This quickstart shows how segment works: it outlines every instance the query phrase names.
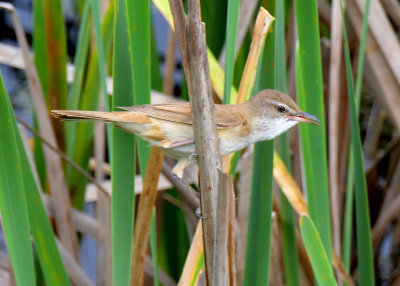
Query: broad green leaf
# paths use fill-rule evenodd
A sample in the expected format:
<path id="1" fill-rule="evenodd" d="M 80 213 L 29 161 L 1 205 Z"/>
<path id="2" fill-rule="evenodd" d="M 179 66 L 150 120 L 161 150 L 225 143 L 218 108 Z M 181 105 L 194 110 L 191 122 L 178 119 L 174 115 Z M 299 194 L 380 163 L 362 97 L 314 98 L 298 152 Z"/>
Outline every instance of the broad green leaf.
<path id="1" fill-rule="evenodd" d="M 0 74 L 0 134 L 2 139 L 0 141 L 0 208 L 4 232 L 15 278 L 18 285 L 35 285 L 35 276 L 31 243 L 30 238 L 30 229 L 26 198 L 25 197 L 25 183 L 22 171 L 21 155 L 17 139 L 15 135 L 18 131 L 9 99 L 4 87 L 2 78 Z"/>
<path id="2" fill-rule="evenodd" d="M 315 225 L 311 219 L 308 215 L 303 214 L 300 218 L 300 230 L 303 241 L 305 247 L 312 266 L 314 271 L 315 276 L 319 284 L 319 285 L 330 286 L 336 286 L 337 284 L 334 277 L 331 263 L 322 243 L 321 237 L 320 237 Z"/>
<path id="3" fill-rule="evenodd" d="M 321 123 L 318 127 L 307 124 L 300 124 L 300 132 L 302 152 L 304 163 L 304 171 L 309 209 L 310 214 L 321 236 L 328 257 L 330 257 L 332 248 L 331 237 L 330 209 L 329 198 L 329 187 L 327 165 L 327 156 L 323 91 L 322 73 L 317 0 L 303 2 L 299 1 L 295 1 L 296 16 L 299 45 L 298 59 L 300 64 L 297 69 L 297 76 L 301 76 L 303 89 L 297 91 L 297 98 L 300 108 L 305 111 L 312 114 L 320 119 Z"/>
<path id="4" fill-rule="evenodd" d="M 129 285 L 130 281 L 132 245 L 133 239 L 134 205 L 135 149 L 135 139 L 133 135 L 116 128 L 112 128 L 112 137 L 111 169 L 112 185 L 112 258 L 113 280 L 113 285 Z M 129 45 L 126 0 L 115 0 L 114 33 L 113 66 L 113 80 L 114 78 L 112 105 L 114 111 L 119 106 L 130 106 L 134 104 L 131 59 L 131 54 L 129 49 Z"/>

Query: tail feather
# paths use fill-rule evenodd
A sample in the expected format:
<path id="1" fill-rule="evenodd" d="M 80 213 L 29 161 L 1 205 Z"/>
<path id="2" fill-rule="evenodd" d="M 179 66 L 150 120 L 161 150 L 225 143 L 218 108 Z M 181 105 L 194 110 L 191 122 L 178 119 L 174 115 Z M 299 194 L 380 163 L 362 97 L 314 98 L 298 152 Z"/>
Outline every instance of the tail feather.
<path id="1" fill-rule="evenodd" d="M 114 121 L 112 117 L 111 113 L 98 111 L 92 111 L 66 110 L 52 110 L 50 114 L 56 118 L 71 120 L 88 120 L 99 121 L 103 121 L 107 122 Z"/>
<path id="2" fill-rule="evenodd" d="M 85 120 L 94 121 L 111 122 L 146 123 L 150 122 L 149 118 L 145 115 L 140 114 L 132 112 L 109 112 L 95 111 L 73 110 L 52 110 L 50 114 L 56 118 L 67 120 Z"/>

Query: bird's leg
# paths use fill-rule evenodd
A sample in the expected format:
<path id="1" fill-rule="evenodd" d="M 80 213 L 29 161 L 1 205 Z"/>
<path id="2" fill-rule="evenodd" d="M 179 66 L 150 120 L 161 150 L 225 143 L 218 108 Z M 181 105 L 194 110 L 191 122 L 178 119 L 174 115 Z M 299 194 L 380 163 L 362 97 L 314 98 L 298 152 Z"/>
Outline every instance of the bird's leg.
<path id="1" fill-rule="evenodd" d="M 200 219 L 204 219 L 207 217 L 203 216 L 202 216 L 200 207 L 198 208 L 197 208 L 195 212 L 197 217 Z"/>
<path id="2" fill-rule="evenodd" d="M 175 175 L 179 178 L 182 179 L 183 175 L 183 172 L 186 167 L 193 162 L 189 156 L 189 158 L 177 160 L 179 161 L 177 163 L 172 170 Z"/>
<path id="3" fill-rule="evenodd" d="M 199 155 L 195 152 L 194 148 L 190 153 L 189 160 L 192 160 L 193 158 L 198 156 Z"/>

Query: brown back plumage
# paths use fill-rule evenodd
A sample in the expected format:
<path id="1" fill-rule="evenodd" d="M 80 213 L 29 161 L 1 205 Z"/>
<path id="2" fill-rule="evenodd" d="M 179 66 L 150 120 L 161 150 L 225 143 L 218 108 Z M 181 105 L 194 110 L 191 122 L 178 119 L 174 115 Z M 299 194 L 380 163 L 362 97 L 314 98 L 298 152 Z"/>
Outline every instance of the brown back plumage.
<path id="1" fill-rule="evenodd" d="M 190 104 L 185 102 L 185 103 L 162 104 L 156 105 L 147 105 L 123 107 L 119 107 L 129 112 L 108 112 L 90 111 L 68 110 L 52 110 L 51 113 L 54 117 L 62 119 L 78 120 L 83 119 L 96 121 L 115 122 L 150 123 L 152 118 L 162 120 L 190 125 L 192 125 L 191 109 Z M 226 128 L 243 125 L 243 119 L 230 111 L 237 107 L 233 106 L 227 106 L 215 105 L 217 127 L 222 128 Z"/>
<path id="2" fill-rule="evenodd" d="M 152 122 L 152 119 L 164 120 L 188 125 L 192 125 L 191 108 L 189 102 L 179 102 L 177 103 L 119 107 L 127 111 L 113 112 L 87 111 L 71 110 L 54 110 L 50 112 L 53 116 L 61 119 L 86 120 L 113 122 L 121 122 L 143 124 Z M 295 102 L 287 94 L 272 90 L 264 90 L 259 92 L 246 103 L 235 105 L 222 105 L 216 104 L 215 109 L 217 125 L 218 128 L 228 128 L 246 125 L 249 123 L 249 118 L 254 116 L 255 109 L 263 113 L 268 112 L 268 108 L 273 109 L 274 102 L 287 104 L 291 108 L 295 110 L 299 110 Z M 258 108 L 265 106 L 267 108 Z"/>
<path id="3" fill-rule="evenodd" d="M 191 125 L 193 124 L 191 114 L 191 105 L 187 102 L 183 102 L 181 103 L 166 104 L 148 105 L 137 106 L 123 107 L 119 107 L 122 109 L 145 115 L 152 118 L 174 122 Z M 243 123 L 242 119 L 231 112 L 232 109 L 237 107 L 233 105 L 231 106 L 224 106 L 217 104 L 215 108 L 217 127 L 223 128 L 239 126 Z"/>

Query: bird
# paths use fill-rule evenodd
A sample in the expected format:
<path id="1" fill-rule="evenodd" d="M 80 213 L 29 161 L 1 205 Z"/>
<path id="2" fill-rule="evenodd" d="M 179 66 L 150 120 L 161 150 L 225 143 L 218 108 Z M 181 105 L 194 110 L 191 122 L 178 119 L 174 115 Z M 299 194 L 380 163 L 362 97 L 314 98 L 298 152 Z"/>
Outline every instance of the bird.
<path id="1" fill-rule="evenodd" d="M 123 107 L 119 107 L 122 111 L 105 112 L 101 111 L 67 110 L 51 110 L 52 116 L 61 119 L 83 120 L 109 122 L 129 133 L 135 134 L 154 146 L 163 149 L 166 155 L 178 161 L 172 171 L 180 178 L 182 178 L 184 169 L 190 164 L 196 160 L 196 155 L 190 102 L 177 102 L 165 104 L 153 104 Z M 314 116 L 301 110 L 289 95 L 275 90 L 267 89 L 258 92 L 246 102 L 237 104 L 215 104 L 216 122 L 221 154 L 223 156 L 236 152 L 260 141 L 271 140 L 298 123 L 302 122 L 319 125 L 320 121 Z"/>

